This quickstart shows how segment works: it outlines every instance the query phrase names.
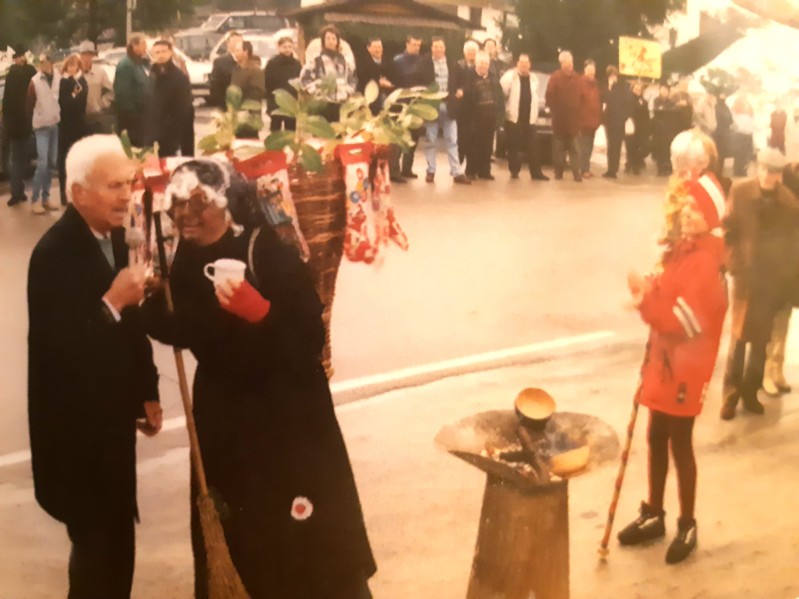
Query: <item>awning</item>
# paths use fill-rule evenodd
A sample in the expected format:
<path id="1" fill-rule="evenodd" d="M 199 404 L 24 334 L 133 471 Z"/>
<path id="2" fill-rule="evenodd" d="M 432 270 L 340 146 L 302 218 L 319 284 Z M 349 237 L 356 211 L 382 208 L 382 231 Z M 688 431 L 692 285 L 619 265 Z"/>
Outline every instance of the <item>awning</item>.
<path id="1" fill-rule="evenodd" d="M 329 13 L 323 16 L 325 20 L 332 23 L 357 23 L 380 26 L 398 27 L 417 28 L 415 27 L 442 29 L 461 30 L 460 26 L 454 23 L 440 20 L 419 17 L 403 16 L 392 16 L 365 14 L 343 13 Z"/>

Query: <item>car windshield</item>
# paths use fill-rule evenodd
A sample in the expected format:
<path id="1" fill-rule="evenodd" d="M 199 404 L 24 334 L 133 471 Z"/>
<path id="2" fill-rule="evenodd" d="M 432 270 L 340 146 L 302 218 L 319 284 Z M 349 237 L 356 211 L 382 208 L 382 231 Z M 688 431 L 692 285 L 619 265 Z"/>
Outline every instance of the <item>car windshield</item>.
<path id="1" fill-rule="evenodd" d="M 215 30 L 227 19 L 226 15 L 211 15 L 206 21 L 203 25 L 204 28 Z"/>
<path id="2" fill-rule="evenodd" d="M 210 35 L 206 33 L 199 33 L 190 35 L 176 36 L 175 40 L 176 46 L 193 59 L 207 58 L 221 36 L 217 35 Z"/>

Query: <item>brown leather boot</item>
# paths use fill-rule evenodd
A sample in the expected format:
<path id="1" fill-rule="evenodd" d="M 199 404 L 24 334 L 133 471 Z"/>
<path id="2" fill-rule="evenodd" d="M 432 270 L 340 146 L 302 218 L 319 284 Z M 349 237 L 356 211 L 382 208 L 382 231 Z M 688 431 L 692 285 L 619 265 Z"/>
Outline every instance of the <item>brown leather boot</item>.
<path id="1" fill-rule="evenodd" d="M 721 419 L 726 420 L 731 420 L 735 418 L 737 406 L 739 399 L 739 395 L 737 392 L 733 392 L 724 398 L 720 414 Z"/>

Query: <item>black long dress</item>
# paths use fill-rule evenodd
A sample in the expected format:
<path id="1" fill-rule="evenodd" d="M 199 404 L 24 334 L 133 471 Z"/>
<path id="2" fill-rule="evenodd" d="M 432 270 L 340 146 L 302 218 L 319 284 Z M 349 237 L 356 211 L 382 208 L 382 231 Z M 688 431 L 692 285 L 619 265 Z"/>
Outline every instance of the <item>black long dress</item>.
<path id="1" fill-rule="evenodd" d="M 229 230 L 217 243 L 203 247 L 180 242 L 171 271 L 172 286 L 177 318 L 166 321 L 156 299 L 147 306 L 154 337 L 190 349 L 199 362 L 194 383 L 194 411 L 209 485 L 224 503 L 223 525 L 234 562 L 252 599 L 269 598 L 292 599 L 356 598 L 376 570 L 345 445 L 334 412 L 328 382 L 319 358 L 324 338 L 322 307 L 307 267 L 293 249 L 281 243 L 272 229 L 263 229 L 254 245 L 255 278 L 248 268 L 247 278 L 272 305 L 265 320 L 253 325 L 223 310 L 215 297 L 212 283 L 203 276 L 203 266 L 220 258 L 234 258 L 246 262 L 250 234 L 235 235 Z M 192 505 L 192 535 L 198 598 L 207 596 L 204 548 L 196 511 Z M 307 498 L 312 508 L 310 518 L 297 520 L 297 498 Z"/>
<path id="2" fill-rule="evenodd" d="M 66 205 L 66 176 L 65 161 L 68 153 L 72 146 L 86 134 L 86 126 L 85 119 L 88 90 L 88 84 L 84 76 L 77 78 L 71 77 L 65 77 L 61 79 L 59 91 L 59 101 L 61 116 L 59 124 L 58 151 L 58 161 L 59 183 L 62 205 Z"/>

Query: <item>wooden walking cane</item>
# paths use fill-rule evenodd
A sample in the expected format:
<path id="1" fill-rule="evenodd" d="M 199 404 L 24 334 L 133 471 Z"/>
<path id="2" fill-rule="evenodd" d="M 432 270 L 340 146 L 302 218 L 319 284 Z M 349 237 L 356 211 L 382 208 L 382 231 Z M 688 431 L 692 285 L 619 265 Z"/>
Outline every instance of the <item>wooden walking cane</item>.
<path id="1" fill-rule="evenodd" d="M 209 494 L 193 413 L 182 350 L 177 347 L 173 347 L 178 376 L 180 391 L 186 417 L 186 423 L 189 435 L 191 459 L 197 479 L 199 490 L 197 501 L 206 552 L 208 576 L 209 599 L 251 599 L 246 590 L 232 561 L 221 524 L 219 515 L 213 500 Z M 169 281 L 160 211 L 154 214 L 154 221 L 161 273 L 161 277 L 164 282 L 167 307 L 170 314 L 174 313 L 174 306 Z"/>
<path id="2" fill-rule="evenodd" d="M 608 546 L 617 507 L 629 457 L 639 406 L 638 400 L 641 389 L 640 382 L 634 398 L 633 408 L 627 428 L 627 434 L 624 449 L 621 455 L 621 461 L 618 474 L 615 483 L 614 491 L 608 514 L 607 520 L 603 537 L 598 552 L 602 561 L 606 560 L 609 553 Z"/>

